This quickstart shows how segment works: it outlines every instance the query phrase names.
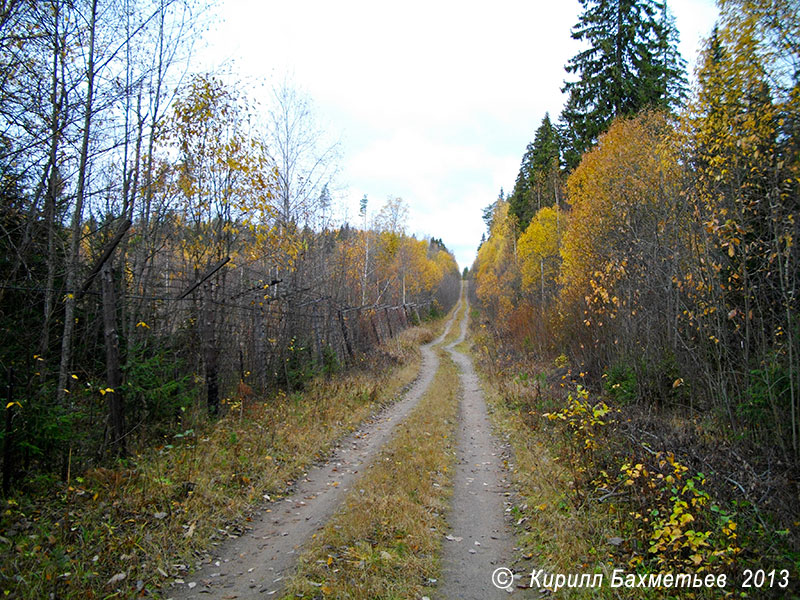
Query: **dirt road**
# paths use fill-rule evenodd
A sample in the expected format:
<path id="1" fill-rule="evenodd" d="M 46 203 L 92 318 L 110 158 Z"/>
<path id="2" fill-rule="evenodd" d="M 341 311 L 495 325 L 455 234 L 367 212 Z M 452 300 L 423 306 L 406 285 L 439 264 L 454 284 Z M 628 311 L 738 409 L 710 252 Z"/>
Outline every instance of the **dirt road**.
<path id="1" fill-rule="evenodd" d="M 470 357 L 456 350 L 455 346 L 465 338 L 469 311 L 468 306 L 461 324 L 461 336 L 447 348 L 460 370 L 462 392 L 457 453 L 457 468 L 455 473 L 451 510 L 448 521 L 452 528 L 444 542 L 443 569 L 442 580 L 435 597 L 453 600 L 481 600 L 507 597 L 509 592 L 496 588 L 491 581 L 495 568 L 511 565 L 513 546 L 513 534 L 505 516 L 505 510 L 510 504 L 511 485 L 506 476 L 504 461 L 507 457 L 508 447 L 492 435 L 491 425 L 482 391 Z"/>
<path id="2" fill-rule="evenodd" d="M 403 399 L 382 411 L 357 431 L 343 440 L 329 462 L 312 468 L 296 483 L 291 496 L 265 506 L 253 520 L 252 527 L 239 537 L 228 541 L 215 549 L 212 558 L 197 572 L 174 583 L 172 590 L 165 590 L 165 597 L 179 599 L 203 598 L 238 599 L 272 597 L 280 592 L 283 580 L 290 572 L 304 543 L 329 520 L 360 472 L 389 438 L 393 430 L 411 411 L 430 385 L 438 368 L 438 358 L 432 347 L 441 342 L 449 331 L 457 313 L 456 309 L 440 337 L 422 348 L 422 362 L 418 378 Z"/>

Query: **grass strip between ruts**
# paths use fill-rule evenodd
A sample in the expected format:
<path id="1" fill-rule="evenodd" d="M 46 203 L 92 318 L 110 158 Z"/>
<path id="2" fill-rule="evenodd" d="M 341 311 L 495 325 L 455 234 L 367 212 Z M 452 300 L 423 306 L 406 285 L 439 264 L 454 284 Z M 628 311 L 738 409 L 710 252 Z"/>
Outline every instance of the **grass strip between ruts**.
<path id="1" fill-rule="evenodd" d="M 438 348 L 439 366 L 435 379 L 416 407 L 377 456 L 362 478 L 355 483 L 343 506 L 311 544 L 300 560 L 297 573 L 289 583 L 283 598 L 335 598 L 362 599 L 415 598 L 423 596 L 427 588 L 434 586 L 440 570 L 439 558 L 443 536 L 447 527 L 445 515 L 450 494 L 455 455 L 455 438 L 460 392 L 458 369 L 446 353 Z"/>

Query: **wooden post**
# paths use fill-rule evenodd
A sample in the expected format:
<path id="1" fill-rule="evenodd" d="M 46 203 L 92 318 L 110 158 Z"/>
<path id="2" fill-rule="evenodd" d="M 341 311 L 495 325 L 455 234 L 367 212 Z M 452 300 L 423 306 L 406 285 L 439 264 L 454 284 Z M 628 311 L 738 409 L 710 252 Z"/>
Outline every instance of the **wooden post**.
<path id="1" fill-rule="evenodd" d="M 375 336 L 376 341 L 376 345 L 380 344 L 382 340 L 381 336 L 380 331 L 376 323 L 376 319 L 377 313 L 373 312 L 370 316 L 370 320 Z"/>
<path id="2" fill-rule="evenodd" d="M 347 327 L 341 309 L 338 312 L 338 319 L 347 352 L 350 359 L 353 359 L 354 355 Z"/>
<path id="3" fill-rule="evenodd" d="M 386 321 L 389 334 L 389 339 L 393 339 L 394 335 L 391 324 L 391 315 L 389 311 L 388 307 L 383 310 L 385 311 L 384 312 L 386 317 Z"/>

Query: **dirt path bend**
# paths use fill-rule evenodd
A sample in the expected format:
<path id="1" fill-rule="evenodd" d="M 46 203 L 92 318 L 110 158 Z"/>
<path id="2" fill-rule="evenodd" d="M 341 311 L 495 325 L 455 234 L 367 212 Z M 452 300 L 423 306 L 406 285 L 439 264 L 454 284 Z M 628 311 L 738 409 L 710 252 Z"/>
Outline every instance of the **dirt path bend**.
<path id="1" fill-rule="evenodd" d="M 508 446 L 492 436 L 491 425 L 481 387 L 470 358 L 453 348 L 466 337 L 469 304 L 461 322 L 461 334 L 458 340 L 446 348 L 459 367 L 462 392 L 459 420 L 456 468 L 450 514 L 448 519 L 451 529 L 444 542 L 442 581 L 438 587 L 436 597 L 454 600 L 481 600 L 507 597 L 509 592 L 497 588 L 492 582 L 493 573 L 497 568 L 510 566 L 513 552 L 513 534 L 505 516 L 506 509 L 510 504 L 509 495 L 511 488 L 503 462 L 508 456 Z M 466 303 L 467 293 L 462 293 Z"/>
<path id="2" fill-rule="evenodd" d="M 283 580 L 295 564 L 301 546 L 329 520 L 354 481 L 359 471 L 363 470 L 383 444 L 387 442 L 395 426 L 405 418 L 427 390 L 438 368 L 438 358 L 432 347 L 441 342 L 450 330 L 457 312 L 456 307 L 440 338 L 421 347 L 422 359 L 419 375 L 403 399 L 381 411 L 338 444 L 332 458 L 322 465 L 312 467 L 295 485 L 291 496 L 264 506 L 254 518 L 251 527 L 241 536 L 227 541 L 213 550 L 211 560 L 196 572 L 174 583 L 173 588 L 164 590 L 164 598 L 187 599 L 191 598 L 222 599 L 269 598 L 279 593 L 283 586 Z"/>

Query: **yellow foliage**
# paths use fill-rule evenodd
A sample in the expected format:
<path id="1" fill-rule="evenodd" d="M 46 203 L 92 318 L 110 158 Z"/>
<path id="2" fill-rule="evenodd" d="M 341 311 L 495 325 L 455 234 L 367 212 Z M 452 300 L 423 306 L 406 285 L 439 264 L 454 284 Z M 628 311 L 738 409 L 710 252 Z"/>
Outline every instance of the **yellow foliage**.
<path id="1" fill-rule="evenodd" d="M 519 260 L 523 291 L 527 293 L 537 293 L 541 290 L 541 301 L 544 301 L 544 287 L 550 288 L 554 285 L 560 263 L 560 253 L 561 233 L 564 227 L 564 216 L 557 206 L 541 208 L 533 218 L 525 231 L 518 240 L 517 256 Z"/>
<path id="2" fill-rule="evenodd" d="M 668 137 L 671 131 L 665 115 L 651 111 L 629 119 L 617 120 L 592 151 L 586 154 L 567 182 L 569 202 L 573 208 L 568 217 L 561 250 L 562 263 L 559 280 L 562 287 L 560 295 L 562 309 L 595 304 L 608 308 L 615 306 L 613 290 L 616 283 L 630 275 L 632 261 L 644 263 L 645 254 L 659 256 L 659 235 L 669 220 L 676 229 L 681 225 L 674 222 L 682 216 L 669 212 L 677 198 L 678 168 Z"/>
<path id="3" fill-rule="evenodd" d="M 509 204 L 505 201 L 499 200 L 495 209 L 493 221 L 489 237 L 478 251 L 475 273 L 477 295 L 484 307 L 502 323 L 506 323 L 514 308 L 515 291 L 518 287 L 519 275 L 516 258 L 515 224 L 513 218 L 509 214 Z"/>

